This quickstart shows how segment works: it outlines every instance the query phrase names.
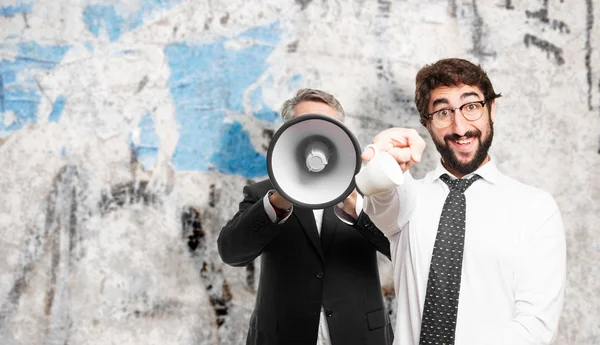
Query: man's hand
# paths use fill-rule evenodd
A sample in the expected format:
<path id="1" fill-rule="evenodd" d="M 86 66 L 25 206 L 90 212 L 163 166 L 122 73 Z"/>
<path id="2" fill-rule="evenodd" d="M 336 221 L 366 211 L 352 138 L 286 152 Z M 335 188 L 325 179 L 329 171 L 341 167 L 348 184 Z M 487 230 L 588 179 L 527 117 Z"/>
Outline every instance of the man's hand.
<path id="1" fill-rule="evenodd" d="M 278 209 L 283 210 L 289 210 L 292 206 L 292 204 L 284 198 L 276 191 L 274 193 L 269 196 L 269 200 L 272 206 L 273 206 Z"/>
<path id="2" fill-rule="evenodd" d="M 388 152 L 399 164 L 403 172 L 407 170 L 413 162 L 420 162 L 425 147 L 425 142 L 418 133 L 414 129 L 400 128 L 391 128 L 381 132 L 375 136 L 372 142 L 379 152 Z M 374 157 L 376 151 L 371 147 L 367 147 L 362 153 L 361 158 L 367 162 Z"/>
<path id="3" fill-rule="evenodd" d="M 357 194 L 356 188 L 353 192 L 340 203 L 337 206 L 341 208 L 344 212 L 356 220 L 358 218 L 358 214 L 356 212 L 356 204 L 357 198 L 358 192 Z"/>

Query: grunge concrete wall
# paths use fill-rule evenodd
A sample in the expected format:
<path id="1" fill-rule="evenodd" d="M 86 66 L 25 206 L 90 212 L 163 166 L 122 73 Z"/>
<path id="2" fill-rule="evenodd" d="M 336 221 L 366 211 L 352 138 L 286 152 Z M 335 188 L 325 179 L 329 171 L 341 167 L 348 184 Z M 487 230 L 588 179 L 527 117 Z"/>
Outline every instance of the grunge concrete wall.
<path id="1" fill-rule="evenodd" d="M 231 268 L 219 261 L 215 239 L 224 222 L 235 213 L 243 185 L 266 177 L 265 152 L 271 135 L 281 123 L 276 113 L 281 103 L 300 87 L 322 88 L 337 95 L 349 113 L 347 122 L 364 147 L 377 132 L 390 126 L 413 127 L 427 137 L 417 118 L 413 100 L 415 72 L 425 64 L 446 57 L 464 57 L 484 66 L 503 98 L 499 99 L 493 156 L 504 173 L 553 193 L 561 209 L 568 239 L 568 286 L 557 344 L 600 345 L 600 217 L 600 3 L 594 0 L 337 1 L 327 0 L 265 1 L 155 0 L 0 0 L 0 344 L 217 344 L 242 344 L 257 288 L 258 262 L 246 268 Z M 413 170 L 420 177 L 439 159 L 429 139 L 425 160 Z M 384 289 L 395 316 L 388 262 L 381 261 Z"/>

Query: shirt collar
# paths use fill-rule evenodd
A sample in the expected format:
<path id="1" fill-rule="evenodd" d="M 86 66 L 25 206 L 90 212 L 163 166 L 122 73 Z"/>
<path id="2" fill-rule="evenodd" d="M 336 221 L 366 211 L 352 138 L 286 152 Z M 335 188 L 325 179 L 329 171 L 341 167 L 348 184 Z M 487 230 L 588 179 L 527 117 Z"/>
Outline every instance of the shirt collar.
<path id="1" fill-rule="evenodd" d="M 467 179 L 471 177 L 476 174 L 480 175 L 483 179 L 493 184 L 497 183 L 499 176 L 499 170 L 498 170 L 494 160 L 490 156 L 490 160 L 482 166 L 481 166 L 475 171 L 463 177 Z M 440 159 L 437 164 L 432 176 L 432 181 L 439 179 L 441 175 L 445 174 L 449 175 L 452 180 L 457 178 L 449 172 L 447 170 L 442 164 Z"/>

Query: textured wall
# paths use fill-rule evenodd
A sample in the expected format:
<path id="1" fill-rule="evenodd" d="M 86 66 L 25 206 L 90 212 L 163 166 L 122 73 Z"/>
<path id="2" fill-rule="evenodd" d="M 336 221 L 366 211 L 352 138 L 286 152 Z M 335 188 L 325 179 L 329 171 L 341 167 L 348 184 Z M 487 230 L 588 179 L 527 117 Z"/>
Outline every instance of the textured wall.
<path id="1" fill-rule="evenodd" d="M 319 87 L 337 95 L 349 113 L 348 123 L 364 147 L 376 132 L 392 125 L 414 127 L 425 136 L 412 102 L 416 70 L 442 57 L 465 57 L 484 66 L 502 97 L 498 102 L 496 137 L 491 151 L 503 172 L 553 193 L 562 211 L 568 240 L 568 288 L 557 344 L 600 345 L 600 227 L 600 4 L 595 0 L 349 1 L 165 0 L 0 0 L 0 344 L 241 344 L 254 300 L 259 265 L 233 269 L 221 263 L 216 250 L 216 237 L 223 223 L 235 213 L 243 184 L 266 176 L 265 155 L 270 136 L 281 123 L 275 110 L 299 87 Z M 425 160 L 413 170 L 418 177 L 433 167 L 438 156 L 429 140 Z M 390 305 L 394 307 L 388 262 L 382 261 L 381 271 Z"/>

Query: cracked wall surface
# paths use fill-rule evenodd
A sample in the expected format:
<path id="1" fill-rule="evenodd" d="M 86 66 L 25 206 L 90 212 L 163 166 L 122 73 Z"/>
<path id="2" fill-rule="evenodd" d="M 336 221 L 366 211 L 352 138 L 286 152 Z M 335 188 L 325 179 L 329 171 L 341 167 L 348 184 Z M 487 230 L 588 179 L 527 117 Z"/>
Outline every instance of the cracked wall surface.
<path id="1" fill-rule="evenodd" d="M 259 261 L 242 269 L 222 264 L 215 243 L 219 230 L 236 211 L 243 185 L 266 178 L 265 157 L 270 138 L 281 123 L 277 113 L 281 103 L 301 87 L 321 88 L 337 95 L 347 112 L 347 123 L 364 147 L 378 131 L 393 126 L 414 127 L 428 142 L 423 162 L 413 167 L 416 177 L 433 168 L 439 156 L 420 122 L 413 102 L 415 73 L 424 65 L 446 57 L 462 57 L 482 65 L 503 97 L 497 101 L 497 117 L 492 155 L 503 172 L 523 182 L 547 190 L 556 198 L 564 220 L 568 247 L 568 281 L 565 304 L 556 344 L 600 345 L 600 227 L 600 3 L 592 0 L 405 1 L 324 0 L 268 1 L 150 0 L 0 0 L 0 315 L 0 344 L 240 344 L 244 341 L 258 283 Z M 382 258 L 380 265 L 384 292 L 393 318 L 396 312 L 389 263 Z"/>

